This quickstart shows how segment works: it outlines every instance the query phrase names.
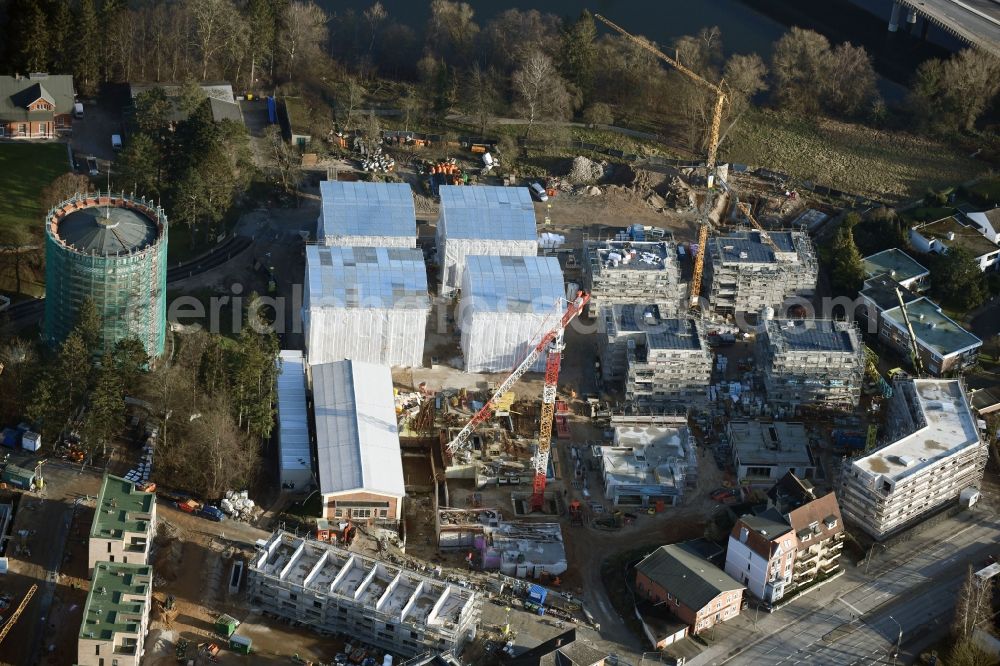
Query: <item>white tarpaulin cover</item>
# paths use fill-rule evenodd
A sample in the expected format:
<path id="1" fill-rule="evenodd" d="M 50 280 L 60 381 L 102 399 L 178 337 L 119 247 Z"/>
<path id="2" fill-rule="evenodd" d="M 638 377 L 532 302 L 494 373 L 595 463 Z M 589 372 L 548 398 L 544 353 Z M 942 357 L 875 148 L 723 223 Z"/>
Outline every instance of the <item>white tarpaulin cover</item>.
<path id="1" fill-rule="evenodd" d="M 558 319 L 565 310 L 563 277 L 558 261 L 555 257 L 493 256 L 471 256 L 467 258 L 462 284 L 461 314 L 461 342 L 467 372 L 497 372 L 511 369 Z M 533 369 L 540 370 L 545 362 L 541 356 Z"/>
<path id="2" fill-rule="evenodd" d="M 322 212 L 318 221 L 317 240 L 328 245 L 355 247 L 405 247 L 414 248 L 416 244 L 416 223 L 413 196 L 409 185 L 405 183 L 382 183 L 321 181 L 320 186 L 322 201 Z"/>
<path id="3" fill-rule="evenodd" d="M 437 228 L 437 245 L 439 262 L 441 267 L 441 294 L 449 293 L 460 286 L 466 255 L 481 255 L 528 256 L 537 254 L 538 242 L 534 209 L 528 189 L 496 186 L 440 186 L 441 205 Z"/>
<path id="4" fill-rule="evenodd" d="M 353 491 L 365 491 L 402 497 L 405 493 L 400 447 L 396 421 L 391 373 L 389 367 L 354 361 L 341 361 L 311 366 L 320 491 L 323 495 Z"/>
<path id="5" fill-rule="evenodd" d="M 279 373 L 277 381 L 278 440 L 279 444 L 280 478 L 281 485 L 294 484 L 294 488 L 303 489 L 310 483 L 312 477 L 306 394 L 305 364 L 302 352 L 297 350 L 280 350 L 279 355 Z"/>

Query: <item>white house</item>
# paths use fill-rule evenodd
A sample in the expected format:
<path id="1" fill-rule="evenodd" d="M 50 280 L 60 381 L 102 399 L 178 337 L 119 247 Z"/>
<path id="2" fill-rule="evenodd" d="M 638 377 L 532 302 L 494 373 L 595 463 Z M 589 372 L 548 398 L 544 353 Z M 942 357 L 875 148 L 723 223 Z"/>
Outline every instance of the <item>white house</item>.
<path id="1" fill-rule="evenodd" d="M 972 224 L 967 225 L 960 222 L 955 215 L 935 221 L 921 224 L 911 228 L 909 234 L 910 242 L 918 252 L 944 254 L 952 247 L 961 247 L 970 253 L 982 271 L 992 270 L 1000 261 L 1000 246 L 981 232 L 979 227 Z"/>
<path id="2" fill-rule="evenodd" d="M 1000 207 L 996 207 L 991 210 L 987 211 L 968 213 L 965 214 L 966 219 L 991 241 L 995 243 L 1000 243 L 1000 237 L 997 230 L 1000 229 Z"/>
<path id="3" fill-rule="evenodd" d="M 770 603 L 780 600 L 784 595 L 786 586 L 791 587 L 793 576 L 793 568 L 797 547 L 797 541 L 790 525 L 781 520 L 780 514 L 773 517 L 747 515 L 738 520 L 729 538 L 725 568 L 725 572 L 742 584 L 757 598 Z"/>

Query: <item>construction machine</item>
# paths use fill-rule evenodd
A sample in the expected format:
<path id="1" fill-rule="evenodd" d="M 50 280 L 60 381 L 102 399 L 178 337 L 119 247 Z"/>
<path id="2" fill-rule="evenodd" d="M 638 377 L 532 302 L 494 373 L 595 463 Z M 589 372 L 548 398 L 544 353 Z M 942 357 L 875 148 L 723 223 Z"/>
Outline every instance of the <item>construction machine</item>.
<path id="1" fill-rule="evenodd" d="M 917 344 L 916 337 L 906 307 L 900 288 L 896 288 L 895 291 L 900 308 L 909 336 L 909 342 L 912 366 L 918 377 L 924 374 L 924 369 Z"/>
<path id="2" fill-rule="evenodd" d="M 781 251 L 771 238 L 767 231 L 759 223 L 752 214 L 750 205 L 744 202 L 737 202 L 736 206 L 741 211 L 748 221 L 759 233 L 762 241 L 770 247 L 778 255 Z"/>
<path id="3" fill-rule="evenodd" d="M 716 84 L 707 80 L 681 63 L 678 59 L 666 55 L 643 37 L 633 35 L 599 13 L 593 16 L 635 45 L 645 50 L 666 63 L 685 76 L 715 94 L 707 151 L 706 164 L 708 173 L 707 177 L 708 187 L 713 187 L 717 154 L 720 137 L 721 122 L 723 109 L 728 100 L 726 93 L 723 88 L 723 82 Z"/>
<path id="4" fill-rule="evenodd" d="M 481 409 L 474 414 L 463 428 L 447 446 L 447 453 L 452 456 L 467 446 L 469 439 L 477 427 L 493 415 L 503 397 L 524 374 L 528 372 L 542 354 L 547 352 L 537 452 L 534 458 L 534 476 L 531 503 L 532 511 L 543 509 L 552 428 L 554 417 L 558 378 L 564 346 L 563 340 L 566 327 L 580 314 L 590 300 L 589 293 L 577 292 L 573 301 L 569 302 L 565 312 L 556 326 L 544 334 L 521 362 L 497 388 Z"/>
<path id="5" fill-rule="evenodd" d="M 696 308 L 700 306 L 700 294 L 704 268 L 705 256 L 707 252 L 707 246 L 709 229 L 709 225 L 707 221 L 702 221 L 699 226 L 698 245 L 697 253 L 694 256 L 694 262 L 689 296 L 691 308 Z"/>
<path id="6" fill-rule="evenodd" d="M 1 644 L 9 632 L 17 622 L 19 618 L 38 589 L 37 585 L 33 584 L 28 591 L 15 611 L 11 615 L 0 631 L 0 642 Z"/>

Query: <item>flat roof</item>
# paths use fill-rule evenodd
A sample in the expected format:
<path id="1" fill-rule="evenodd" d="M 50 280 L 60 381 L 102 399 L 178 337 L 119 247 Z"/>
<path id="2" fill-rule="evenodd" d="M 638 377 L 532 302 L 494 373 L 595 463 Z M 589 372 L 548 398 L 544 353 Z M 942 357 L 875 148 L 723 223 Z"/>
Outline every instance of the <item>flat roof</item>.
<path id="1" fill-rule="evenodd" d="M 615 485 L 641 486 L 675 486 L 683 482 L 689 459 L 689 436 L 686 426 L 635 425 L 631 426 L 615 426 L 614 431 L 614 445 L 600 447 L 605 480 Z"/>
<path id="2" fill-rule="evenodd" d="M 712 238 L 709 242 L 714 245 L 722 261 L 740 263 L 774 263 L 778 261 L 774 249 L 762 240 L 760 231 L 750 231 L 748 232 L 732 232 L 725 235 Z M 767 234 L 782 253 L 798 253 L 795 245 L 793 232 L 781 231 L 772 231 Z"/>
<path id="3" fill-rule="evenodd" d="M 307 302 L 309 307 L 425 309 L 430 307 L 427 283 L 427 274 L 422 252 L 413 248 L 327 247 L 311 245 L 306 247 Z"/>
<path id="4" fill-rule="evenodd" d="M 696 319 L 690 318 L 662 319 L 655 328 L 646 332 L 647 348 L 652 349 L 698 350 L 702 348 L 702 341 Z"/>
<path id="5" fill-rule="evenodd" d="M 405 496 L 405 489 L 395 411 L 392 377 L 389 367 L 357 361 L 345 360 L 311 366 L 320 492 L 326 494 L 365 490 L 400 497 Z"/>
<path id="6" fill-rule="evenodd" d="M 917 472 L 968 447 L 979 445 L 980 439 L 975 416 L 972 412 L 960 380 L 909 379 L 896 382 L 893 400 L 906 400 L 910 413 L 919 417 L 917 430 L 853 462 L 854 466 L 868 473 L 899 480 Z"/>
<path id="7" fill-rule="evenodd" d="M 439 219 L 440 233 L 445 238 L 499 240 L 525 240 L 537 242 L 537 229 L 534 208 L 529 191 L 526 187 L 476 186 L 459 186 L 443 185 L 439 189 L 441 203 Z"/>
<path id="8" fill-rule="evenodd" d="M 731 446 L 737 454 L 741 465 L 756 465 L 811 466 L 815 464 L 808 448 L 808 437 L 804 424 L 797 422 L 774 422 L 764 423 L 756 421 L 729 421 L 728 430 Z"/>
<path id="9" fill-rule="evenodd" d="M 478 311 L 551 314 L 565 311 L 565 290 L 562 272 L 556 257 L 471 255 L 466 258 L 462 297 L 463 304 Z"/>
<path id="10" fill-rule="evenodd" d="M 152 584 L 152 567 L 147 565 L 119 563 L 101 561 L 96 563 L 83 613 L 79 634 L 80 639 L 111 641 L 116 634 L 140 634 L 141 618 L 149 613 L 144 599 L 150 592 Z M 139 636 L 140 645 L 143 637 Z"/>
<path id="11" fill-rule="evenodd" d="M 929 275 L 929 270 L 903 251 L 897 248 L 890 248 L 864 258 L 863 265 L 866 276 L 870 278 L 878 275 L 887 273 L 895 280 L 902 282 Z"/>
<path id="12" fill-rule="evenodd" d="M 920 298 L 906 304 L 906 312 L 920 345 L 926 347 L 942 357 L 968 350 L 982 344 L 980 339 L 942 313 L 939 307 L 927 298 Z M 884 311 L 882 316 L 895 323 L 900 330 L 908 336 L 908 332 L 899 305 Z"/>
<path id="13" fill-rule="evenodd" d="M 156 495 L 150 492 L 139 491 L 133 482 L 116 476 L 105 474 L 99 493 L 90 535 L 93 538 L 120 538 L 126 533 L 140 533 L 148 530 Z"/>
<path id="14" fill-rule="evenodd" d="M 884 274 L 867 279 L 863 284 L 861 294 L 872 301 L 883 311 L 898 307 L 899 300 L 895 290 L 899 290 L 904 302 L 908 303 L 918 300 L 923 297 L 914 293 L 887 274 Z"/>
<path id="15" fill-rule="evenodd" d="M 280 350 L 278 356 L 279 372 L 277 380 L 277 402 L 279 441 L 280 470 L 311 470 L 311 462 L 306 393 L 306 367 L 303 352 L 298 350 Z"/>
<path id="16" fill-rule="evenodd" d="M 770 320 L 766 322 L 766 330 L 770 343 L 782 345 L 786 351 L 803 352 L 855 353 L 859 350 L 856 338 L 852 334 L 851 323 L 824 319 L 789 319 L 787 320 Z"/>
<path id="17" fill-rule="evenodd" d="M 407 183 L 320 181 L 322 208 L 319 238 L 343 236 L 373 236 L 416 237 L 416 219 L 412 191 Z"/>
<path id="18" fill-rule="evenodd" d="M 676 266 L 677 256 L 674 245 L 665 241 L 620 241 L 608 240 L 591 246 L 591 256 L 595 263 L 595 272 L 599 273 L 605 270 L 656 271 L 667 270 Z"/>
<path id="19" fill-rule="evenodd" d="M 937 240 L 945 246 L 957 246 L 967 250 L 976 258 L 995 252 L 1000 251 L 1000 247 L 981 234 L 977 228 L 960 223 L 956 216 L 952 216 L 914 227 L 917 232 L 925 238 Z M 954 233 L 954 239 L 949 240 L 948 233 Z"/>

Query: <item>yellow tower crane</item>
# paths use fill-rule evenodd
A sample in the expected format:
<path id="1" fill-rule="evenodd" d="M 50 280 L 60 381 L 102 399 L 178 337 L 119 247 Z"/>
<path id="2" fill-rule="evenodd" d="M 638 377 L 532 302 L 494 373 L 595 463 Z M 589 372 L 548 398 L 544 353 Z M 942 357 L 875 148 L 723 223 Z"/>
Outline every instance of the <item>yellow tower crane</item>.
<path id="1" fill-rule="evenodd" d="M 752 214 L 750 205 L 744 202 L 737 202 L 737 207 L 744 215 L 750 223 L 760 234 L 762 241 L 771 247 L 777 254 L 780 250 L 770 237 L 768 233 L 758 222 L 753 216 Z"/>
<path id="2" fill-rule="evenodd" d="M 1 644 L 9 632 L 17 622 L 20 616 L 25 609 L 38 588 L 37 584 L 33 584 L 29 589 L 25 596 L 17 608 L 12 614 L 0 632 L 0 642 Z"/>
<path id="3" fill-rule="evenodd" d="M 593 16 L 631 42 L 672 66 L 676 70 L 696 83 L 708 89 L 715 94 L 716 98 L 714 104 L 707 150 L 706 162 L 708 171 L 708 182 L 709 188 L 713 185 L 718 146 L 720 141 L 720 133 L 723 108 L 728 99 L 721 82 L 717 84 L 707 80 L 681 63 L 678 59 L 668 56 L 655 47 L 645 38 L 633 35 L 599 13 Z"/>
<path id="4" fill-rule="evenodd" d="M 924 370 L 922 361 L 917 344 L 917 341 L 912 324 L 906 309 L 906 305 L 899 287 L 895 291 L 905 325 L 906 325 L 909 337 L 909 342 L 912 365 L 918 377 L 924 374 Z"/>

